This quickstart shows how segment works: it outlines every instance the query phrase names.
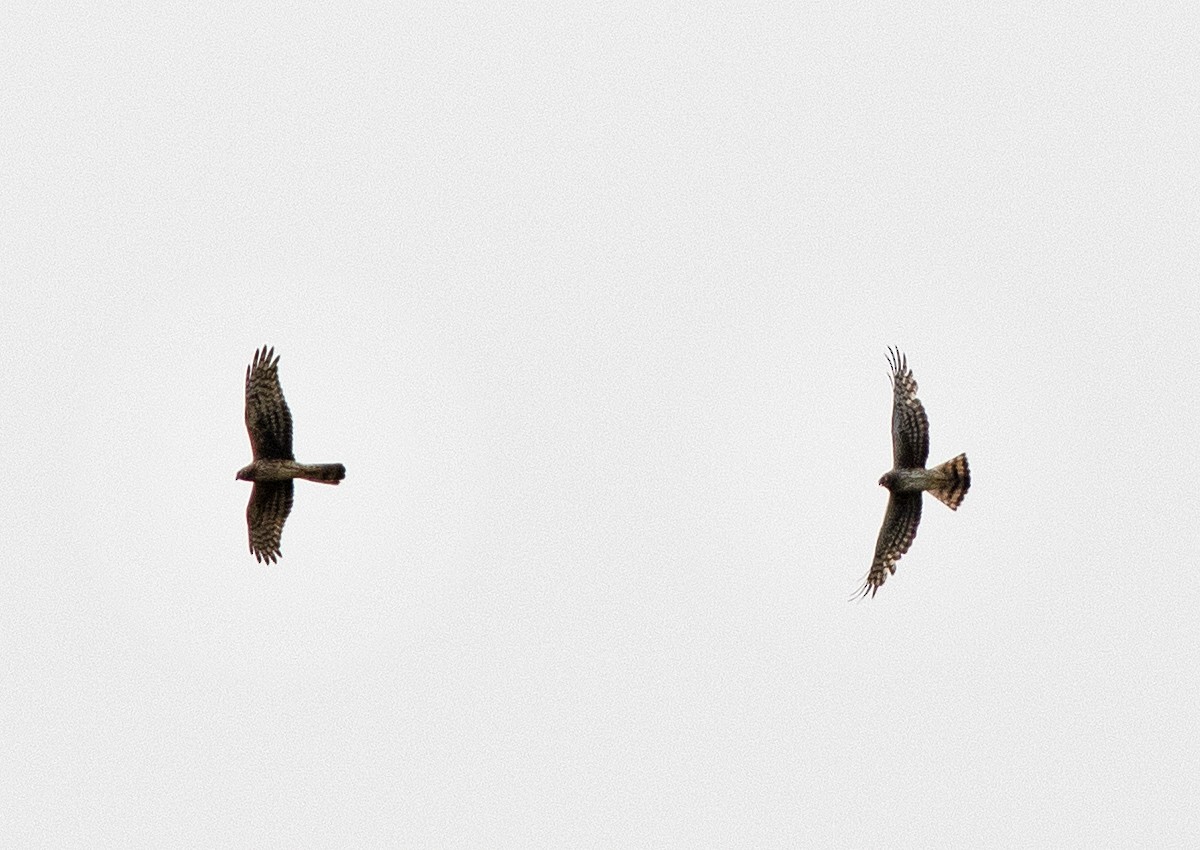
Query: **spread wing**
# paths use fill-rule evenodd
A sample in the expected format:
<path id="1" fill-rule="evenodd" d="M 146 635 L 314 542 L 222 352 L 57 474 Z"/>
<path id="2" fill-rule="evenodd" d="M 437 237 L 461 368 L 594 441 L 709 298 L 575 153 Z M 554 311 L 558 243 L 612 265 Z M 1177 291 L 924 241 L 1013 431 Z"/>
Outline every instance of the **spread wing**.
<path id="1" fill-rule="evenodd" d="M 891 378 L 894 394 L 892 421 L 892 437 L 895 468 L 924 468 L 928 456 L 929 446 L 928 419 L 922 404 L 916 396 L 917 384 L 907 365 L 905 356 L 897 350 L 889 348 L 889 362 L 892 368 Z"/>
<path id="2" fill-rule="evenodd" d="M 292 445 L 292 419 L 283 395 L 278 376 L 278 356 L 265 346 L 255 353 L 252 364 L 247 368 L 245 390 L 245 419 L 255 461 L 261 458 L 294 460 Z"/>
<path id="3" fill-rule="evenodd" d="M 923 495 L 919 492 L 892 493 L 889 500 L 883 523 L 878 536 L 873 562 L 864 584 L 855 597 L 861 598 L 869 594 L 873 597 L 889 574 L 894 574 L 897 562 L 909 549 L 914 538 L 920 521 Z"/>
<path id="4" fill-rule="evenodd" d="M 260 481 L 255 483 L 246 509 L 250 551 L 261 562 L 274 563 L 281 554 L 280 545 L 283 527 L 292 507 L 294 487 L 293 480 L 278 481 Z"/>

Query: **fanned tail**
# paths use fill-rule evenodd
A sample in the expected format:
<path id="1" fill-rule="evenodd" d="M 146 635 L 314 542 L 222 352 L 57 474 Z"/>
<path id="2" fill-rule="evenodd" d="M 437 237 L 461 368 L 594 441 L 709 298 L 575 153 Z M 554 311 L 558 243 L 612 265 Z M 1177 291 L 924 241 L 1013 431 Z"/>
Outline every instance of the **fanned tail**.
<path id="1" fill-rule="evenodd" d="M 970 470 L 965 453 L 961 454 L 930 471 L 944 480 L 935 487 L 927 491 L 954 511 L 963 500 L 970 486 Z"/>

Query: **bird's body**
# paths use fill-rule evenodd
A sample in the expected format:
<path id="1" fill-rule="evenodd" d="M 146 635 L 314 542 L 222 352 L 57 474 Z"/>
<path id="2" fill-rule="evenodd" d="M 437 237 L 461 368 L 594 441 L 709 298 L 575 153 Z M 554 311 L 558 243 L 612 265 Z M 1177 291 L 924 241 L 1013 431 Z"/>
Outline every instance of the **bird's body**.
<path id="1" fill-rule="evenodd" d="M 965 453 L 935 467 L 926 469 L 929 440 L 927 415 L 916 394 L 917 384 L 902 354 L 889 348 L 889 362 L 892 368 L 893 400 L 892 431 L 894 460 L 892 469 L 880 477 L 879 484 L 889 490 L 890 496 L 884 520 L 878 537 L 872 566 L 858 596 L 874 595 L 890 574 L 894 574 L 897 562 L 911 545 L 921 518 L 922 494 L 927 491 L 955 511 L 970 487 L 970 471 Z"/>
<path id="2" fill-rule="evenodd" d="M 281 556 L 280 545 L 283 526 L 292 507 L 294 489 L 293 478 L 336 485 L 346 476 L 343 464 L 301 464 L 295 461 L 292 449 L 292 419 L 278 379 L 278 357 L 265 345 L 254 357 L 246 372 L 245 395 L 245 422 L 252 446 L 253 462 L 237 472 L 236 479 L 255 482 L 246 511 L 250 550 L 260 562 L 274 563 Z"/>
<path id="3" fill-rule="evenodd" d="M 337 485 L 345 476 L 345 467 L 341 464 L 300 464 L 293 460 L 264 458 L 256 460 L 237 472 L 237 479 L 255 482 L 292 480 L 297 478 L 316 482 Z"/>
<path id="4" fill-rule="evenodd" d="M 966 493 L 970 483 L 969 471 L 965 454 L 961 454 L 952 460 L 931 469 L 919 468 L 904 468 L 894 469 L 884 474 L 878 483 L 893 493 L 929 492 L 952 509 L 957 509 Z"/>

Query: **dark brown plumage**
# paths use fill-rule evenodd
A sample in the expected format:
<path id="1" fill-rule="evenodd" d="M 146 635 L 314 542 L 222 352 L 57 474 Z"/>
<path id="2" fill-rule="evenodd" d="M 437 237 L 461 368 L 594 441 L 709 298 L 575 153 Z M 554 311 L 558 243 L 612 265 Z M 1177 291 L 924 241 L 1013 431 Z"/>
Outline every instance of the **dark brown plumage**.
<path id="1" fill-rule="evenodd" d="M 855 597 L 874 595 L 890 574 L 894 574 L 897 562 L 909 549 L 915 537 L 921 517 L 923 491 L 928 491 L 955 511 L 970 487 L 970 470 L 964 453 L 932 469 L 925 469 L 929 448 L 928 418 L 917 394 L 917 384 L 903 354 L 889 347 L 889 360 L 893 390 L 892 432 L 894 468 L 882 476 L 879 483 L 890 491 L 887 509 L 877 540 L 873 562 L 864 584 Z"/>
<path id="2" fill-rule="evenodd" d="M 292 447 L 292 418 L 282 392 L 278 376 L 278 356 L 265 346 L 256 352 L 246 372 L 245 391 L 245 421 L 252 447 L 253 462 L 239 471 L 235 478 L 255 482 L 246 512 L 250 550 L 260 562 L 274 563 L 281 556 L 280 545 L 282 530 L 292 506 L 294 490 L 293 479 L 297 478 L 335 485 L 345 477 L 345 467 L 341 464 L 306 465 L 295 462 Z"/>

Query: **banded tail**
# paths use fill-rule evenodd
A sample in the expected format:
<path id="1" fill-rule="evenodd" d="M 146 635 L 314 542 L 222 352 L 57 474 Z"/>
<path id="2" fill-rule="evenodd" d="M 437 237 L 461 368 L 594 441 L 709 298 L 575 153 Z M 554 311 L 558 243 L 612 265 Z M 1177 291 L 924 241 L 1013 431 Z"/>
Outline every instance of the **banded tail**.
<path id="1" fill-rule="evenodd" d="M 927 491 L 954 511 L 963 500 L 970 486 L 970 470 L 965 453 L 960 455 L 929 471 L 942 480 L 934 487 Z"/>
<path id="2" fill-rule="evenodd" d="M 333 464 L 308 464 L 300 465 L 304 473 L 299 477 L 313 482 L 337 485 L 345 476 L 345 465 L 338 463 Z"/>

